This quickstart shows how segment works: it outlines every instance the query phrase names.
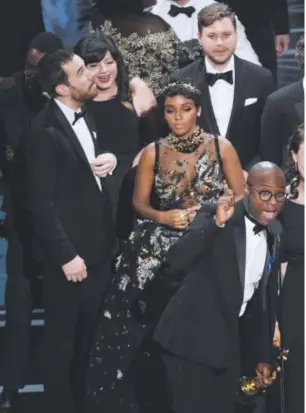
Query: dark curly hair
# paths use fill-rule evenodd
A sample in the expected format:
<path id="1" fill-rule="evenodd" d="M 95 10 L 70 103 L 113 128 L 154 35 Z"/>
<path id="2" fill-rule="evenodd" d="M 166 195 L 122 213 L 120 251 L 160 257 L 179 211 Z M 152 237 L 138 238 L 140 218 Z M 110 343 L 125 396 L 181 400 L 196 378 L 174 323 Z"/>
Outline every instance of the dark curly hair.
<path id="1" fill-rule="evenodd" d="M 187 79 L 181 79 L 177 81 L 170 82 L 164 89 L 162 93 L 163 102 L 165 103 L 166 98 L 181 95 L 187 98 L 188 99 L 192 99 L 198 109 L 201 105 L 201 93 L 193 84 L 190 80 L 190 79 L 185 78 Z"/>
<path id="2" fill-rule="evenodd" d="M 297 128 L 297 129 L 290 139 L 288 146 L 288 159 L 285 171 L 286 178 L 289 185 L 289 195 L 290 199 L 296 199 L 299 195 L 298 191 L 298 187 L 301 179 L 301 177 L 296 164 L 293 158 L 292 153 L 298 154 L 301 145 L 304 141 L 304 123 Z"/>
<path id="3" fill-rule="evenodd" d="M 123 60 L 120 52 L 113 40 L 109 37 L 100 31 L 97 31 L 82 39 L 78 42 L 74 48 L 74 53 L 80 56 L 84 61 L 86 65 L 93 63 L 98 63 L 103 60 L 107 52 L 110 53 L 117 64 L 118 73 L 116 81 L 118 89 L 118 95 L 121 101 L 125 101 L 128 100 L 129 88 L 129 82 L 128 73 Z"/>

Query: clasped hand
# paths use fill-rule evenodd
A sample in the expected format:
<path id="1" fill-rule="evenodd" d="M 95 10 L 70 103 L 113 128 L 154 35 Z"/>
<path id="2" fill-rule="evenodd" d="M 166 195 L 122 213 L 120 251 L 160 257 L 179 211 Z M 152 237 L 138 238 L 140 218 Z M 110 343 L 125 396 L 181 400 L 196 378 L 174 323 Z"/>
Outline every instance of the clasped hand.
<path id="1" fill-rule="evenodd" d="M 91 163 L 91 168 L 94 174 L 99 177 L 102 178 L 106 177 L 108 174 L 111 175 L 117 165 L 117 159 L 115 155 L 111 153 L 105 153 L 96 157 Z"/>
<path id="2" fill-rule="evenodd" d="M 197 205 L 196 206 L 185 209 L 176 209 L 162 212 L 161 215 L 160 223 L 176 229 L 183 229 L 187 228 L 191 221 L 193 220 L 197 213 L 200 207 L 201 206 Z"/>
<path id="3" fill-rule="evenodd" d="M 263 390 L 264 389 L 272 385 L 275 378 L 272 373 L 272 368 L 270 364 L 266 363 L 259 363 L 256 368 L 257 375 L 259 379 L 260 386 Z"/>

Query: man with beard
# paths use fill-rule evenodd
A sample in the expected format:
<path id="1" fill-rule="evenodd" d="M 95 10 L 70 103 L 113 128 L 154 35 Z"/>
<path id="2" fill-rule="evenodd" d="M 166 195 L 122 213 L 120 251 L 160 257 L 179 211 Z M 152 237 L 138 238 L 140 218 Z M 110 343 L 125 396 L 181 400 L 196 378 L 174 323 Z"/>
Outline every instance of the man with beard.
<path id="1" fill-rule="evenodd" d="M 158 15 L 172 27 L 181 41 L 188 41 L 193 39 L 197 39 L 198 31 L 198 13 L 205 7 L 217 3 L 213 0 L 157 0 L 156 4 L 151 8 L 151 13 Z M 238 41 L 237 42 L 235 53 L 241 58 L 260 65 L 260 62 L 255 52 L 246 36 L 244 28 L 237 16 L 236 19 Z"/>
<path id="2" fill-rule="evenodd" d="M 189 77 L 202 92 L 202 105 L 204 109 L 199 119 L 199 124 L 205 131 L 228 138 L 238 153 L 242 167 L 246 171 L 257 162 L 259 155 L 260 131 L 260 120 L 267 95 L 273 91 L 274 84 L 271 72 L 264 68 L 241 59 L 234 55 L 237 43 L 237 32 L 235 14 L 224 4 L 215 3 L 202 9 L 198 15 L 198 37 L 204 52 L 205 57 L 176 72 L 172 76 L 173 80 Z"/>
<path id="3" fill-rule="evenodd" d="M 85 100 L 93 99 L 97 93 L 92 74 L 80 57 L 66 50 L 61 50 L 55 53 L 45 55 L 38 65 L 38 77 L 41 85 L 51 98 L 48 104 L 35 120 L 27 149 L 27 187 L 29 194 L 29 206 L 33 221 L 36 244 L 35 253 L 41 257 L 44 268 L 43 286 L 45 309 L 45 320 L 44 339 L 45 347 L 43 373 L 46 402 L 45 412 L 70 413 L 85 412 L 85 384 L 89 352 L 99 308 L 102 301 L 109 278 L 112 255 L 115 241 L 111 207 L 108 195 L 107 174 L 116 167 L 116 156 L 107 165 L 103 165 L 103 156 L 99 155 L 97 135 L 89 113 L 81 110 Z M 100 157 L 102 166 L 98 166 Z"/>
<path id="4" fill-rule="evenodd" d="M 0 84 L 0 121 L 1 133 L 0 137 L 1 155 L 1 167 L 4 178 L 4 199 L 2 208 L 7 214 L 5 225 L 8 242 L 7 261 L 7 279 L 5 300 L 6 310 L 5 345 L 3 356 L 4 365 L 3 380 L 4 390 L 2 394 L 0 403 L 1 407 L 9 409 L 14 398 L 18 394 L 17 390 L 25 385 L 30 341 L 30 328 L 33 302 L 32 295 L 32 287 L 34 280 L 41 272 L 41 268 L 38 262 L 33 258 L 31 248 L 31 226 L 25 206 L 26 191 L 24 178 L 25 174 L 23 152 L 28 130 L 32 120 L 39 111 L 43 108 L 45 101 L 36 79 L 36 65 L 45 53 L 58 50 L 63 45 L 58 37 L 51 33 L 41 33 L 34 38 L 30 44 L 28 50 L 24 72 L 20 72 L 13 75 Z"/>

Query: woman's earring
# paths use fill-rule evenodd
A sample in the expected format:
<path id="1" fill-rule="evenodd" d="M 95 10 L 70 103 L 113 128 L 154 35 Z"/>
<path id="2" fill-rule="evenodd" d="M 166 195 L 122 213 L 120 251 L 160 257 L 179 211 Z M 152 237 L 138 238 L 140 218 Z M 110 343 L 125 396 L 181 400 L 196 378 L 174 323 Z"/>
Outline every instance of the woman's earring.
<path id="1" fill-rule="evenodd" d="M 296 161 L 294 164 L 295 171 L 298 172 L 299 171 L 298 167 L 298 163 Z"/>

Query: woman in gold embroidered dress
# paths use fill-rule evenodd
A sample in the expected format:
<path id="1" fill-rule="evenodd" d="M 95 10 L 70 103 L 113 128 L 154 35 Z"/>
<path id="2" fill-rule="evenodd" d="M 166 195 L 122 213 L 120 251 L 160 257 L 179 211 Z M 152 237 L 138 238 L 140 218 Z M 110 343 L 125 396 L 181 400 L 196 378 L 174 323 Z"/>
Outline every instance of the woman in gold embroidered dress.
<path id="1" fill-rule="evenodd" d="M 148 292 L 152 282 L 161 276 L 164 259 L 168 250 L 184 232 L 194 217 L 198 208 L 206 203 L 212 203 L 218 199 L 222 192 L 224 178 L 238 198 L 243 196 L 244 188 L 244 181 L 239 160 L 233 147 L 227 139 L 208 135 L 197 126 L 196 122 L 201 110 L 200 103 L 200 92 L 190 83 L 182 81 L 168 85 L 164 93 L 164 116 L 172 132 L 165 138 L 147 146 L 143 152 L 138 166 L 134 199 L 134 206 L 140 216 L 135 229 L 126 243 L 117 264 L 117 269 L 105 300 L 91 355 L 88 379 L 88 413 L 99 413 L 105 410 L 114 413 L 139 412 L 134 392 L 135 381 L 139 383 L 139 361 L 148 348 L 145 343 L 150 337 L 159 309 L 151 313 L 151 302 L 161 305 L 163 291 Z"/>

